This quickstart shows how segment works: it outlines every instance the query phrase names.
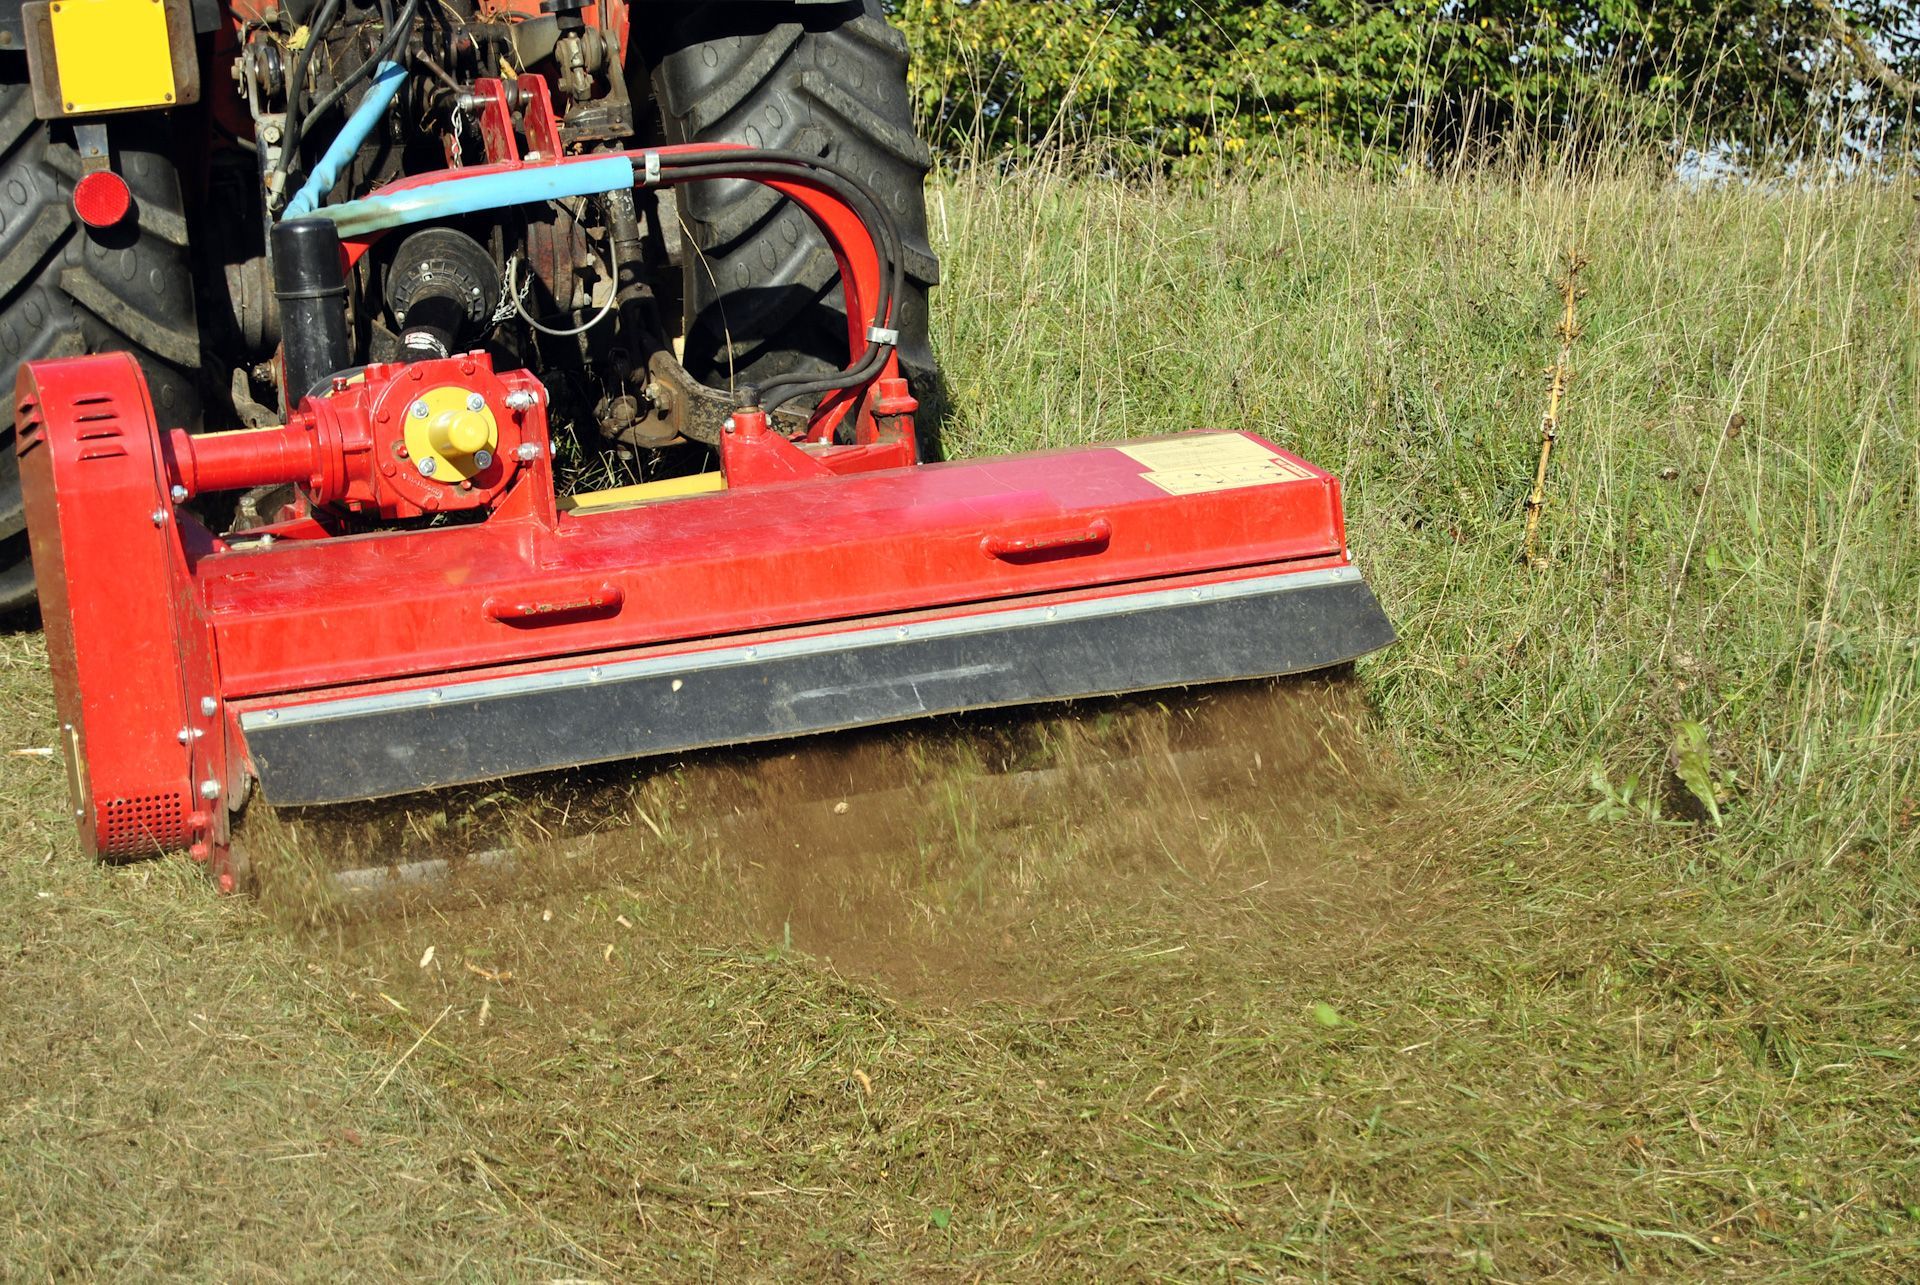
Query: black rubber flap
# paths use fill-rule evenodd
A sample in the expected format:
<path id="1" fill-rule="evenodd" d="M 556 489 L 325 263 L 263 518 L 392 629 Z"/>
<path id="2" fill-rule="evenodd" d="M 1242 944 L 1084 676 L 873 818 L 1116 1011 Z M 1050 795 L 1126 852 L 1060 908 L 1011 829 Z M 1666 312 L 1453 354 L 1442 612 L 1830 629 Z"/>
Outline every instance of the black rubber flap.
<path id="1" fill-rule="evenodd" d="M 1370 588 L 1353 571 L 1344 569 L 1271 576 L 1198 589 L 1164 589 L 1046 607 L 995 610 L 968 617 L 894 627 L 866 620 L 836 634 L 511 677 L 458 682 L 378 697 L 353 697 L 245 713 L 241 723 L 269 803 L 303 805 L 379 797 L 554 768 L 808 734 L 943 713 L 1304 672 L 1352 660 L 1391 643 L 1394 633 Z"/>

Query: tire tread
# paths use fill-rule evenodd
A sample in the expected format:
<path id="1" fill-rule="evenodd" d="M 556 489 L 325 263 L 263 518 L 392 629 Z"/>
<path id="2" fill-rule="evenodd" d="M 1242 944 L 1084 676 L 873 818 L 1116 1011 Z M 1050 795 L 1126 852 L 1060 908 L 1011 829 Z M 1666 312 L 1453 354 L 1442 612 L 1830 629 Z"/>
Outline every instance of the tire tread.
<path id="1" fill-rule="evenodd" d="M 931 441 L 938 411 L 939 377 L 928 333 L 927 296 L 940 274 L 927 232 L 923 189 L 932 157 L 915 132 L 907 79 L 907 43 L 885 20 L 879 0 L 852 0 L 844 4 L 738 3 L 682 6 L 662 22 L 647 53 L 668 142 L 737 142 L 827 157 L 852 170 L 891 208 L 901 232 L 908 285 L 897 314 L 902 364 L 926 411 L 916 420 Z M 831 253 L 802 211 L 760 183 L 706 182 L 680 191 L 678 207 L 691 246 L 683 250 L 688 369 L 715 387 L 756 382 L 794 369 L 830 370 L 845 361 L 846 328 L 837 273 Z"/>
<path id="2" fill-rule="evenodd" d="M 64 127 L 36 120 L 29 88 L 18 73 L 0 83 L 0 384 L 11 406 L 20 363 L 31 360 L 117 350 L 133 352 L 146 374 L 157 411 L 167 427 L 199 428 L 201 409 L 196 381 L 201 352 L 188 247 L 189 232 L 177 170 L 168 152 L 164 121 L 123 116 L 110 123 L 115 168 L 133 190 L 134 214 L 119 227 L 99 234 L 79 223 L 71 208 L 71 189 L 82 168 Z M 25 608 L 35 596 L 24 534 L 15 520 L 21 505 L 17 469 L 0 469 L 0 614 Z M 0 418 L 0 453 L 12 458 L 11 412 Z"/>

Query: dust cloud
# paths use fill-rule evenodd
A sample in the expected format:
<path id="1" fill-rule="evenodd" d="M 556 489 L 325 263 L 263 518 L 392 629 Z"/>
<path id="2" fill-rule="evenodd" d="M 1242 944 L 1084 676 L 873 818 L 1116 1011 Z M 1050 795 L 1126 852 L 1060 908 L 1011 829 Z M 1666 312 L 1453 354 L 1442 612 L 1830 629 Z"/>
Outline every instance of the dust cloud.
<path id="1" fill-rule="evenodd" d="M 934 1004 L 1048 999 L 1111 980 L 1114 963 L 1150 953 L 1230 953 L 1249 936 L 1312 932 L 1326 919 L 1372 914 L 1374 875 L 1343 859 L 1343 833 L 1353 822 L 1396 807 L 1398 788 L 1365 744 L 1365 708 L 1356 684 L 1338 675 L 1243 683 L 927 721 L 674 761 L 568 773 L 385 803 L 250 818 L 244 834 L 263 907 L 292 929 L 330 937 L 348 951 L 376 951 L 395 925 L 433 914 L 447 937 L 485 943 L 495 953 L 535 905 L 570 915 L 584 898 L 620 898 L 642 930 L 676 940 L 794 951 L 829 961 L 837 971 Z"/>

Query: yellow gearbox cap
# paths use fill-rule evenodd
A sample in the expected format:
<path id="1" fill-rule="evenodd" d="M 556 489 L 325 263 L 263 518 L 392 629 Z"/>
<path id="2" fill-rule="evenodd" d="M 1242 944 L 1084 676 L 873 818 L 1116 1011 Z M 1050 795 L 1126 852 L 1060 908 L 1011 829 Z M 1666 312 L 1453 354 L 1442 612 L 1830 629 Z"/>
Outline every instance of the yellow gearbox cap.
<path id="1" fill-rule="evenodd" d="M 492 426 L 487 415 L 463 409 L 444 412 L 433 421 L 429 428 L 429 436 L 437 451 L 444 455 L 472 455 L 481 450 L 491 448 L 494 443 Z"/>
<path id="2" fill-rule="evenodd" d="M 498 450 L 499 434 L 497 419 L 480 393 L 454 384 L 427 389 L 406 406 L 404 437 L 406 450 L 421 474 L 440 484 L 453 485 L 468 481 L 492 465 L 492 455 Z"/>

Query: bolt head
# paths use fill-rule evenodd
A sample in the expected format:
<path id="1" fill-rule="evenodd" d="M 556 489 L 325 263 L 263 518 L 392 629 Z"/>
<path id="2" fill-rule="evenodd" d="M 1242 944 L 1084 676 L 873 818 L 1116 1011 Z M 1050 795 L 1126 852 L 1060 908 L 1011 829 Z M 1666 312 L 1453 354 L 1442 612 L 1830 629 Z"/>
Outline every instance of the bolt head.
<path id="1" fill-rule="evenodd" d="M 188 744 L 194 739 L 193 734 L 193 729 L 184 727 L 177 732 L 176 737 L 177 742 L 183 745 Z"/>
<path id="2" fill-rule="evenodd" d="M 479 412 L 485 409 L 486 405 L 484 397 L 476 392 L 469 394 L 465 404 L 469 411 Z"/>
<path id="3" fill-rule="evenodd" d="M 214 697 L 206 696 L 201 699 L 199 707 L 202 716 L 211 717 L 218 712 L 218 701 Z"/>
<path id="4" fill-rule="evenodd" d="M 508 392 L 504 399 L 505 405 L 511 410 L 517 412 L 523 412 L 535 406 L 538 398 L 531 391 L 524 389 L 516 389 Z"/>
<path id="5" fill-rule="evenodd" d="M 166 520 L 166 509 L 157 509 L 152 512 L 151 517 L 152 522 L 155 527 L 160 527 L 164 525 Z"/>
<path id="6" fill-rule="evenodd" d="M 491 451 L 483 449 L 473 455 L 473 461 L 476 469 L 481 470 L 487 469 L 493 462 L 494 457 Z"/>
<path id="7" fill-rule="evenodd" d="M 436 470 L 436 460 L 431 457 L 424 457 L 417 461 L 418 470 L 424 476 L 432 476 Z"/>
<path id="8" fill-rule="evenodd" d="M 730 433 L 735 431 L 736 425 L 734 417 L 728 416 L 723 422 L 722 426 L 725 431 Z"/>
<path id="9" fill-rule="evenodd" d="M 221 790 L 217 781 L 209 779 L 200 782 L 199 793 L 202 798 L 209 801 L 215 800 L 220 796 Z"/>
<path id="10" fill-rule="evenodd" d="M 426 418 L 430 412 L 427 404 L 423 399 L 414 401 L 410 408 L 411 415 L 416 418 Z"/>
<path id="11" fill-rule="evenodd" d="M 522 462 L 530 462 L 539 457 L 539 447 L 533 443 L 523 443 L 515 449 L 515 458 Z"/>
<path id="12" fill-rule="evenodd" d="M 176 484 L 170 487 L 169 496 L 174 503 L 184 503 L 189 497 L 189 491 L 182 485 Z"/>

